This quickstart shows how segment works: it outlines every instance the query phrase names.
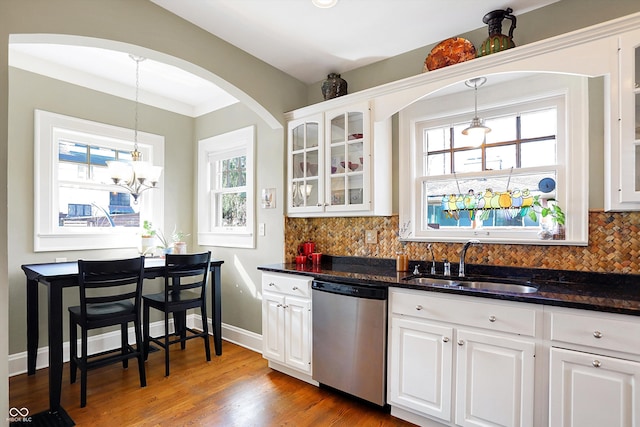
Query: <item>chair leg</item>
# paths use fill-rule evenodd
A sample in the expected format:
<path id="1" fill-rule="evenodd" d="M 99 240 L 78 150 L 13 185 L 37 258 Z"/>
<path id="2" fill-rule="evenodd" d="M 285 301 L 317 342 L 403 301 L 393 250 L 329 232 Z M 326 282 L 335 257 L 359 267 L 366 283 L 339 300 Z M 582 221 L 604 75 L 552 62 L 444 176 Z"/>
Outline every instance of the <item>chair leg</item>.
<path id="1" fill-rule="evenodd" d="M 208 323 L 206 311 L 206 305 L 202 304 L 201 308 L 202 326 L 204 335 L 204 339 L 206 358 L 207 362 L 211 360 L 210 341 L 208 331 Z"/>
<path id="2" fill-rule="evenodd" d="M 82 353 L 80 366 L 81 374 L 81 407 L 85 407 L 87 399 L 87 364 L 88 352 L 87 348 L 88 334 L 86 329 L 82 327 L 81 336 L 82 334 L 81 349 L 81 353 Z"/>
<path id="3" fill-rule="evenodd" d="M 121 353 L 124 358 L 128 352 L 128 327 L 127 323 L 123 323 L 122 325 L 121 323 Z M 125 358 L 122 360 L 122 364 L 124 369 L 128 368 L 128 360 L 129 359 Z"/>
<path id="4" fill-rule="evenodd" d="M 135 322 L 134 328 L 136 339 L 136 345 L 137 357 L 141 387 L 146 387 L 146 378 L 144 362 L 144 353 L 142 337 L 142 333 L 140 323 L 138 318 Z"/>
<path id="5" fill-rule="evenodd" d="M 169 314 L 166 310 L 164 314 L 165 320 L 164 318 L 165 324 L 164 344 L 165 362 L 165 376 L 169 376 Z"/>
<path id="6" fill-rule="evenodd" d="M 143 309 L 143 314 L 144 336 L 144 348 L 143 350 L 145 362 L 148 358 L 149 349 L 150 341 L 150 332 L 149 330 L 150 326 L 149 313 L 150 309 L 148 304 L 144 304 Z"/>
<path id="7" fill-rule="evenodd" d="M 76 357 L 77 359 L 77 328 L 76 324 L 71 314 L 69 318 L 70 332 L 70 383 L 72 384 L 76 382 L 77 368 Z"/>

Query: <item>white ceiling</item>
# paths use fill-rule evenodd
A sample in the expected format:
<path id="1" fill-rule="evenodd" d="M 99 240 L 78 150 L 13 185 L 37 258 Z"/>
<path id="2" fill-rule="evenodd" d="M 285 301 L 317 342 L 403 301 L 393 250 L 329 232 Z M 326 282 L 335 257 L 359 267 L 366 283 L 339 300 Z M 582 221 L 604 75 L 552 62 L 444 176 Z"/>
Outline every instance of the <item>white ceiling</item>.
<path id="1" fill-rule="evenodd" d="M 455 8 L 452 0 L 340 0 L 333 9 L 319 9 L 312 5 L 311 0 L 150 0 L 158 5 L 300 80 L 308 84 L 322 80 L 331 72 L 341 73 L 416 49 L 485 26 L 481 18 L 489 11 L 511 7 L 515 16 L 560 0 L 455 0 Z M 10 44 L 10 65 L 133 100 L 135 92 L 135 63 L 125 52 L 92 47 L 22 42 Z M 148 59 L 140 63 L 140 102 L 195 117 L 237 102 L 234 98 L 211 82 L 172 65 Z"/>

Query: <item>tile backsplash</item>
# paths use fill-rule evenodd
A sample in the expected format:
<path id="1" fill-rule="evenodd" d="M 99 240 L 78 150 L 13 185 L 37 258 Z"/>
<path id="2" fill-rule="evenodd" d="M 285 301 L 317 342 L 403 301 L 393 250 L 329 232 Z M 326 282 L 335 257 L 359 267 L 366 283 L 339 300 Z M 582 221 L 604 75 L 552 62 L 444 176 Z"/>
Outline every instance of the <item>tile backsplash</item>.
<path id="1" fill-rule="evenodd" d="M 625 273 L 640 274 L 640 212 L 612 213 L 592 210 L 589 214 L 589 246 L 541 246 L 485 244 L 480 248 L 469 248 L 466 259 L 469 264 L 480 264 L 557 269 L 609 273 Z M 293 262 L 298 244 L 308 240 L 315 241 L 317 251 L 330 255 L 387 258 L 394 258 L 397 251 L 403 248 L 397 237 L 398 215 L 387 217 L 285 218 L 285 262 Z M 433 243 L 436 260 L 441 261 L 445 258 L 456 263 L 462 246 L 458 243 Z M 426 243 L 410 242 L 403 247 L 411 260 L 431 260 Z M 377 230 L 378 244 L 365 243 L 365 230 Z"/>

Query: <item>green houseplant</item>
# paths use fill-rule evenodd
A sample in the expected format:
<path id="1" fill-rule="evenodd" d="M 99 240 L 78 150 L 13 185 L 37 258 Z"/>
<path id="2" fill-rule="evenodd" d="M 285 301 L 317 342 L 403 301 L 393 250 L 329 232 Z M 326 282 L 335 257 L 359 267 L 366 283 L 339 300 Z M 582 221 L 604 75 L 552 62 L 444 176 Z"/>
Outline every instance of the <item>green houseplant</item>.
<path id="1" fill-rule="evenodd" d="M 538 212 L 543 219 L 548 217 L 552 227 L 549 227 L 549 222 L 545 223 L 541 221 L 542 230 L 539 234 L 540 238 L 544 240 L 552 239 L 559 240 L 563 240 L 565 235 L 564 230 L 566 219 L 565 213 L 564 212 L 555 199 L 541 199 L 539 195 L 534 196 L 532 206 L 534 208 L 529 211 L 529 217 L 534 221 L 538 221 Z"/>
<path id="2" fill-rule="evenodd" d="M 153 252 L 156 246 L 155 242 L 156 240 L 156 233 L 151 222 L 147 220 L 144 220 L 143 225 L 143 229 L 141 233 L 141 241 L 139 251 L 143 256 L 153 255 Z"/>

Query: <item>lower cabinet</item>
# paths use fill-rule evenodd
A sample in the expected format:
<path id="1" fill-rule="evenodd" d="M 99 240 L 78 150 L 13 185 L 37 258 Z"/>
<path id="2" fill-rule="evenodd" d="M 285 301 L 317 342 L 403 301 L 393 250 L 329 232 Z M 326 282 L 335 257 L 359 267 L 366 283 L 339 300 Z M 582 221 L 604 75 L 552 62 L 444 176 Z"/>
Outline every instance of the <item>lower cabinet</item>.
<path id="1" fill-rule="evenodd" d="M 538 311 L 525 309 L 519 320 L 510 316 L 513 306 L 495 303 L 475 302 L 463 297 L 437 297 L 405 290 L 391 290 L 391 303 L 389 373 L 389 401 L 394 415 L 422 425 L 427 425 L 428 419 L 447 425 L 472 426 L 499 426 L 532 427 L 534 423 L 534 394 L 535 344 L 534 339 L 508 333 L 518 324 L 526 325 L 522 331 L 525 336 L 535 335 L 535 317 Z M 412 417 L 411 414 L 429 418 L 423 420 Z M 404 418 L 400 412 L 410 415 Z M 531 322 L 527 322 L 527 317 L 532 317 Z M 458 309 L 451 309 L 453 303 Z"/>
<path id="2" fill-rule="evenodd" d="M 550 391 L 549 398 L 551 427 L 599 427 L 604 426 L 611 427 L 640 426 L 640 391 L 638 381 L 640 381 L 640 363 L 596 354 L 558 348 L 552 348 L 550 362 Z"/>
<path id="3" fill-rule="evenodd" d="M 582 312 L 578 310 L 553 308 L 549 309 L 548 318 L 551 342 L 550 354 L 549 415 L 549 425 L 553 427 L 631 427 L 640 426 L 640 324 L 637 317 L 615 314 Z"/>
<path id="4" fill-rule="evenodd" d="M 312 279 L 304 276 L 270 273 L 263 273 L 262 280 L 262 325 L 263 357 L 269 360 L 271 367 L 312 383 L 311 377 L 312 371 L 311 284 Z"/>

